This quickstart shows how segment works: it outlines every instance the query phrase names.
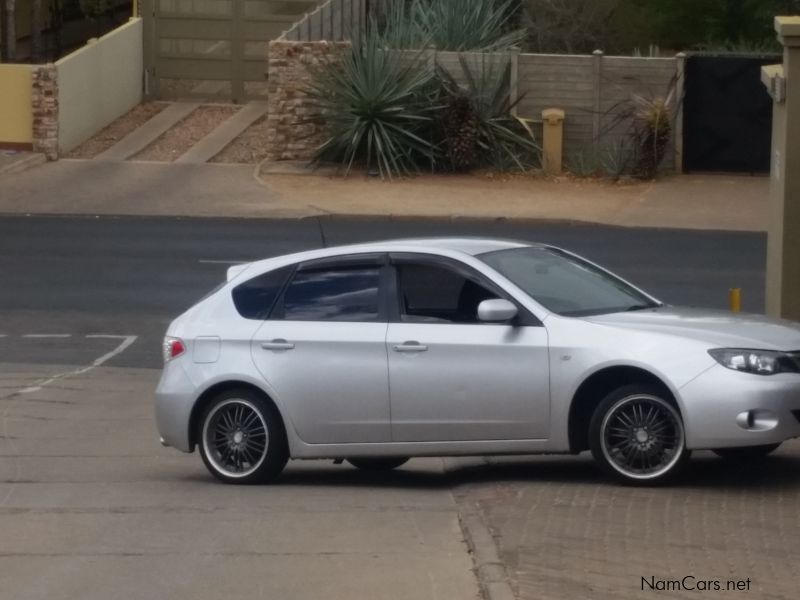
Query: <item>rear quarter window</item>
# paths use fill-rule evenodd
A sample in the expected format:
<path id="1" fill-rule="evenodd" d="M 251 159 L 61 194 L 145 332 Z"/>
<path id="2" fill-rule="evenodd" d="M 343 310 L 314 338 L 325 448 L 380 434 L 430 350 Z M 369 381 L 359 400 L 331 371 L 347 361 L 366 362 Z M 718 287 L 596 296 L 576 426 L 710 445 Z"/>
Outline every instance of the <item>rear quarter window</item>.
<path id="1" fill-rule="evenodd" d="M 295 268 L 291 266 L 268 272 L 253 278 L 235 287 L 232 291 L 232 298 L 237 311 L 244 318 L 254 320 L 263 320 L 267 319 L 285 283 Z"/>

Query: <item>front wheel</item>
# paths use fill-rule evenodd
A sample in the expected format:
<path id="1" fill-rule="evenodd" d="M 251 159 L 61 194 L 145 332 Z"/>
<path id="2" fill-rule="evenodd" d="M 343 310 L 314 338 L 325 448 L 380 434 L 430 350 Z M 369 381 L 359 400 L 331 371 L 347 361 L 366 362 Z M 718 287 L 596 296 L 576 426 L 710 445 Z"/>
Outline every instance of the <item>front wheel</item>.
<path id="1" fill-rule="evenodd" d="M 773 444 L 745 447 L 713 449 L 713 452 L 722 458 L 733 461 L 742 461 L 763 459 L 777 449 L 782 444 L 777 443 Z"/>
<path id="2" fill-rule="evenodd" d="M 685 431 L 679 411 L 658 387 L 644 385 L 629 385 L 610 393 L 596 409 L 591 420 L 589 433 L 591 450 L 594 458 L 605 471 L 623 483 L 631 485 L 653 485 L 663 483 L 676 475 L 689 459 L 690 453 L 685 446 Z"/>
<path id="3" fill-rule="evenodd" d="M 277 477 L 283 469 L 288 459 L 288 450 L 285 432 L 279 415 L 273 406 L 260 395 L 250 390 L 242 389 L 224 392 L 215 398 L 206 408 L 201 418 L 199 435 L 201 456 L 209 472 L 224 483 L 245 484 L 265 483 Z"/>
<path id="4" fill-rule="evenodd" d="M 362 470 L 375 471 L 389 471 L 401 466 L 410 459 L 406 457 L 354 457 L 346 459 L 350 464 Z"/>

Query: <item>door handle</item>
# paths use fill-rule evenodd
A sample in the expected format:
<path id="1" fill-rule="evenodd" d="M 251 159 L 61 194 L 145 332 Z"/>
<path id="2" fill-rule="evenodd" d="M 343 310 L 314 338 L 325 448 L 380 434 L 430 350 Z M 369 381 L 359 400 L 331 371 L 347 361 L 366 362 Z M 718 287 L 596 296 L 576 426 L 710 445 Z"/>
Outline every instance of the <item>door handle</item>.
<path id="1" fill-rule="evenodd" d="M 269 342 L 265 342 L 261 344 L 262 349 L 267 350 L 290 350 L 295 348 L 295 344 L 288 342 L 284 339 L 275 339 Z"/>
<path id="2" fill-rule="evenodd" d="M 393 350 L 397 352 L 406 353 L 413 353 L 424 352 L 428 350 L 428 346 L 415 341 L 407 341 L 402 344 L 398 344 L 393 346 Z"/>

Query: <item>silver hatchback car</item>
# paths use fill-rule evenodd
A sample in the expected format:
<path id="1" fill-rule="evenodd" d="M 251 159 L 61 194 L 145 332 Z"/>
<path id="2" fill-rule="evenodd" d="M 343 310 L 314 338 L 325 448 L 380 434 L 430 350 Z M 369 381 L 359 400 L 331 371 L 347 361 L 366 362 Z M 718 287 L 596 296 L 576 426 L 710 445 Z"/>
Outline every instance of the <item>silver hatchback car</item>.
<path id="1" fill-rule="evenodd" d="M 232 267 L 226 283 L 171 323 L 163 344 L 165 367 L 156 394 L 156 417 L 163 444 L 190 453 L 197 446 L 210 473 L 228 483 L 266 482 L 277 477 L 289 459 L 345 459 L 360 469 L 392 469 L 414 456 L 578 453 L 589 449 L 604 471 L 629 484 L 654 484 L 676 475 L 694 449 L 710 449 L 730 459 L 765 456 L 786 439 L 800 436 L 800 325 L 762 317 L 668 306 L 593 263 L 555 247 L 506 240 L 445 238 L 393 241 L 315 250 Z"/>

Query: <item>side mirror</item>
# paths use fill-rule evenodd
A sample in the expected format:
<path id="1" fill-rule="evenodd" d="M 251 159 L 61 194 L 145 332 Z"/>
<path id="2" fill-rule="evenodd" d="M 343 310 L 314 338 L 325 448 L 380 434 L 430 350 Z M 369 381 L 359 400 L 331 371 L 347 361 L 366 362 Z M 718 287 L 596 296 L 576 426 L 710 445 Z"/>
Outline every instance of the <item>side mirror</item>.
<path id="1" fill-rule="evenodd" d="M 518 309 L 514 304 L 504 299 L 492 299 L 482 301 L 478 307 L 478 319 L 485 322 L 502 322 L 509 321 L 518 315 Z"/>

